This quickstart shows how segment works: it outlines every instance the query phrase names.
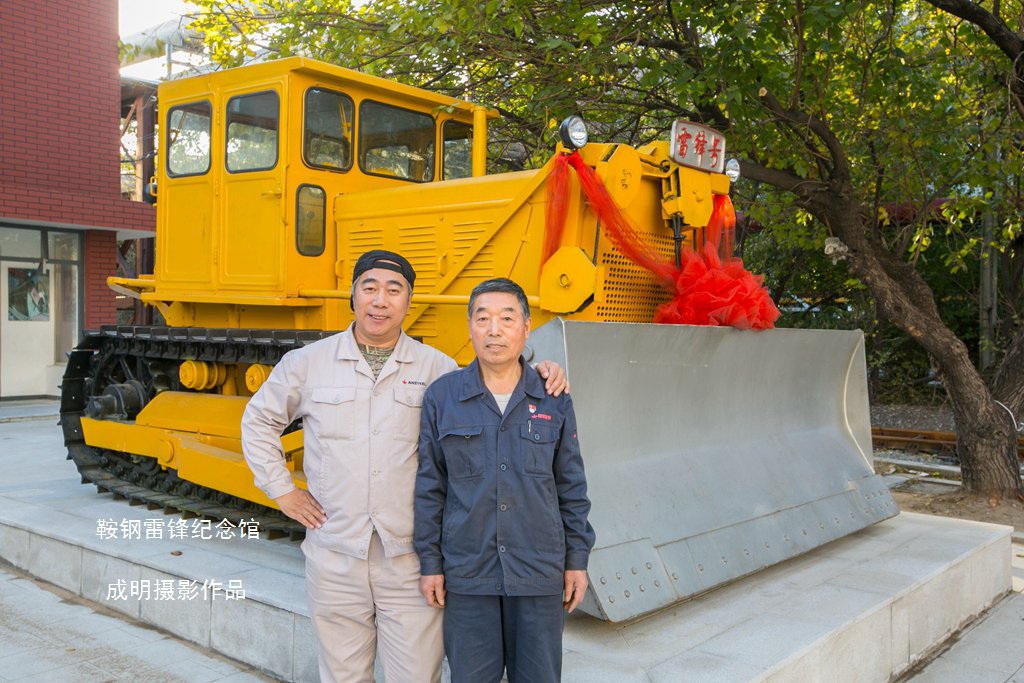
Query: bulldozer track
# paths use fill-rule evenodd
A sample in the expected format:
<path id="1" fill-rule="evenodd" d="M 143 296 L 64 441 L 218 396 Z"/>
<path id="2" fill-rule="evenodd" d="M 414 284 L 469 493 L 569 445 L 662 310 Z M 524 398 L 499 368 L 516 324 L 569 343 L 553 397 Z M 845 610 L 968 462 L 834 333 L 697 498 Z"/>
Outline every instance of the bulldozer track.
<path id="1" fill-rule="evenodd" d="M 104 326 L 100 330 L 86 332 L 83 341 L 70 355 L 61 387 L 60 423 L 70 459 L 75 463 L 84 483 L 93 483 L 100 492 L 109 492 L 126 499 L 132 504 L 190 517 L 253 521 L 271 538 L 286 536 L 294 540 L 303 539 L 305 528 L 276 510 L 180 479 L 175 471 L 162 469 L 152 458 L 91 447 L 85 442 L 81 421 L 89 397 L 100 393 L 110 383 L 134 380 L 143 384 L 149 398 L 163 390 L 183 391 L 177 377 L 177 367 L 186 359 L 230 363 L 259 363 L 273 366 L 288 351 L 333 334 L 319 331 L 178 328 L 158 326 Z"/>

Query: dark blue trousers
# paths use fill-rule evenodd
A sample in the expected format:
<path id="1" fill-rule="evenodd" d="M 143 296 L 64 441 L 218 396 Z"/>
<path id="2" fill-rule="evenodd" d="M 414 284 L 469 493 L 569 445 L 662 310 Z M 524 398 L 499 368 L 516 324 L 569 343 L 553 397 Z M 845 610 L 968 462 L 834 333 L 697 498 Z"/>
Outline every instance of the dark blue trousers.
<path id="1" fill-rule="evenodd" d="M 506 669 L 509 683 L 559 683 L 561 674 L 564 612 L 562 606 L 562 595 L 546 596 L 482 596 L 455 594 L 447 592 L 444 610 L 444 646 L 451 670 L 452 683 L 499 683 Z"/>

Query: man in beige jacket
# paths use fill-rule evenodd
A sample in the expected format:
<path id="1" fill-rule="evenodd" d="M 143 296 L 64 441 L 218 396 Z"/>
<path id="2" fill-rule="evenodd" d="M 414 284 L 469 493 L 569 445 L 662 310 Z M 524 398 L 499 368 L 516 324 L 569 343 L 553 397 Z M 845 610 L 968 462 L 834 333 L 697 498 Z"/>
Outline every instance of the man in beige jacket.
<path id="1" fill-rule="evenodd" d="M 442 656 L 441 612 L 428 606 L 419 591 L 419 562 L 412 548 L 413 504 L 422 398 L 428 384 L 458 367 L 450 357 L 405 335 L 401 326 L 409 308 L 415 272 L 407 260 L 394 252 L 375 250 L 361 255 L 354 268 L 352 302 L 355 320 L 348 330 L 286 354 L 248 405 L 242 420 L 243 451 L 258 486 L 284 513 L 309 529 L 302 548 L 306 558 L 306 587 L 310 613 L 319 644 L 320 680 L 343 683 L 372 681 L 375 653 L 388 683 L 439 681 Z M 309 491 L 295 487 L 281 451 L 280 433 L 299 417 L 304 425 L 304 467 Z M 536 368 L 547 380 L 547 391 L 559 395 L 565 387 L 564 373 L 557 365 L 543 362 Z"/>

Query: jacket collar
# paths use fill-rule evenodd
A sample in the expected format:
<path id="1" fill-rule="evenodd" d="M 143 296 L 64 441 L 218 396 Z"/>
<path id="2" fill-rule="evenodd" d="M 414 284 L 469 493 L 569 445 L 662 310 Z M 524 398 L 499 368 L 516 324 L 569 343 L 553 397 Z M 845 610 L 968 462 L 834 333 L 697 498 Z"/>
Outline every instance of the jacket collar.
<path id="1" fill-rule="evenodd" d="M 511 403 L 515 403 L 518 394 L 522 393 L 537 399 L 542 399 L 546 394 L 543 381 L 538 372 L 528 364 L 521 356 L 519 360 L 522 370 L 521 377 L 512 394 Z M 489 392 L 484 383 L 481 375 L 478 361 L 474 360 L 462 373 L 462 383 L 458 399 L 462 401 Z"/>
<path id="2" fill-rule="evenodd" d="M 354 330 L 354 321 L 345 332 L 339 335 L 337 358 L 341 360 L 362 360 L 363 356 L 356 341 Z M 401 330 L 400 336 L 391 357 L 397 362 L 403 363 L 415 360 L 413 340 Z"/>

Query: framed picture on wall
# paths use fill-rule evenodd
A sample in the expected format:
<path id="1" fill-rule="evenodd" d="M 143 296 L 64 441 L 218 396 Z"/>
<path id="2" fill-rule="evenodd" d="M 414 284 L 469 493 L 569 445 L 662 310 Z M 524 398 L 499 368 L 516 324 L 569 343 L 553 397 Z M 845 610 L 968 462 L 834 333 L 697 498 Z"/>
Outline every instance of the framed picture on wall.
<path id="1" fill-rule="evenodd" d="M 27 269 L 10 267 L 8 271 L 8 290 L 9 296 L 8 319 L 12 321 L 49 321 L 49 276 L 40 269 Z"/>

